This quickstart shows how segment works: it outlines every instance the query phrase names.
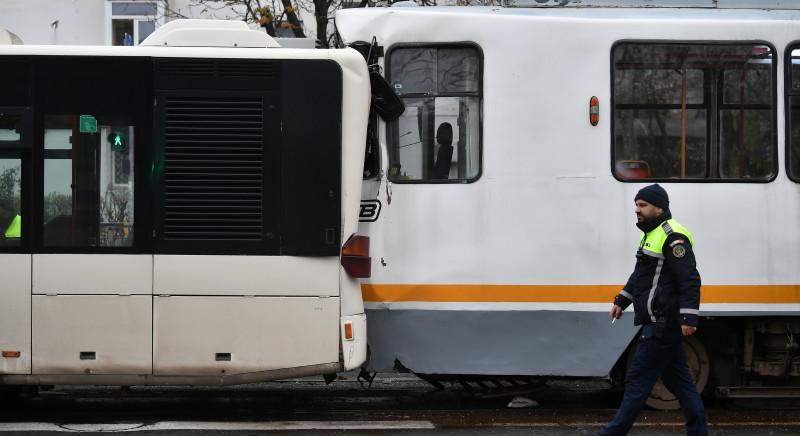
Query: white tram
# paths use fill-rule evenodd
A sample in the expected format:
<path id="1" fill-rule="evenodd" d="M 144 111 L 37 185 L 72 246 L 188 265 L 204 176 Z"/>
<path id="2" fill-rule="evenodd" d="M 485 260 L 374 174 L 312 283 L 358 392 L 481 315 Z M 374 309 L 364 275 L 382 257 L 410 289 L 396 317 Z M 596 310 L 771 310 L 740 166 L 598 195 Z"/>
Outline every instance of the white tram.
<path id="1" fill-rule="evenodd" d="M 363 58 L 354 50 L 281 50 L 268 36 L 239 22 L 176 21 L 162 27 L 137 47 L 0 46 L 0 222 L 0 385 L 79 384 L 231 384 L 315 374 L 328 374 L 359 367 L 366 358 L 366 325 L 358 278 L 368 275 L 368 239 L 355 236 L 370 96 L 368 72 Z"/>
<path id="2" fill-rule="evenodd" d="M 371 236 L 372 276 L 362 284 L 368 320 L 371 369 L 405 368 L 422 375 L 504 375 L 605 377 L 623 365 L 635 331 L 631 313 L 611 326 L 608 314 L 612 300 L 633 269 L 640 232 L 634 225 L 633 196 L 641 187 L 657 181 L 668 190 L 674 217 L 694 232 L 699 270 L 703 280 L 700 330 L 690 343 L 691 364 L 701 386 L 734 387 L 794 383 L 800 374 L 800 112 L 800 13 L 784 2 L 694 1 L 695 8 L 621 7 L 444 8 L 398 7 L 339 11 L 335 22 L 344 43 L 371 47 L 372 60 L 407 106 L 399 120 L 379 124 L 365 173 L 360 232 Z M 657 392 L 652 404 L 670 408 L 670 395 Z M 622 4 L 651 6 L 652 2 L 630 1 Z"/>

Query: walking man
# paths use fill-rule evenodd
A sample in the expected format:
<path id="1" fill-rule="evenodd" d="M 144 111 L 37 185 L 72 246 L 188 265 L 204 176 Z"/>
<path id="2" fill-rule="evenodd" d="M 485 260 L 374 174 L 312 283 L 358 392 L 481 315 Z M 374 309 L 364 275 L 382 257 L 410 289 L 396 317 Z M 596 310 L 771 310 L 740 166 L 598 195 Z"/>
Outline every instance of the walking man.
<path id="1" fill-rule="evenodd" d="M 659 377 L 665 385 L 678 399 L 686 419 L 687 435 L 708 435 L 703 403 L 688 369 L 683 337 L 696 333 L 698 324 L 701 280 L 697 270 L 693 248 L 694 240 L 691 233 L 670 216 L 668 193 L 660 186 L 655 184 L 641 189 L 634 199 L 638 227 L 643 233 L 636 256 L 636 266 L 626 285 L 615 298 L 610 314 L 612 320 L 620 318 L 627 307 L 632 303 L 634 307 L 634 325 L 642 325 L 635 355 L 626 376 L 624 397 L 615 417 L 598 435 L 627 435 Z"/>

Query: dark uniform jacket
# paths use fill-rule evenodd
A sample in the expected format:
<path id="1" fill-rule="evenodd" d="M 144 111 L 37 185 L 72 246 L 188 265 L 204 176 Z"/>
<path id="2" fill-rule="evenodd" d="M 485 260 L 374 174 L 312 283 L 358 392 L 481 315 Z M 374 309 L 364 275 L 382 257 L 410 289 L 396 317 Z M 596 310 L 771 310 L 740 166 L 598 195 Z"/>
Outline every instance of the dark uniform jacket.
<path id="1" fill-rule="evenodd" d="M 633 303 L 635 314 L 634 325 L 640 325 L 661 322 L 671 326 L 687 325 L 698 326 L 701 279 L 696 267 L 695 257 L 692 248 L 692 235 L 667 213 L 664 220 L 651 229 L 646 229 L 636 255 L 637 260 L 635 268 L 623 290 L 616 296 L 614 303 L 624 309 Z M 653 247 L 661 242 L 660 247 Z"/>

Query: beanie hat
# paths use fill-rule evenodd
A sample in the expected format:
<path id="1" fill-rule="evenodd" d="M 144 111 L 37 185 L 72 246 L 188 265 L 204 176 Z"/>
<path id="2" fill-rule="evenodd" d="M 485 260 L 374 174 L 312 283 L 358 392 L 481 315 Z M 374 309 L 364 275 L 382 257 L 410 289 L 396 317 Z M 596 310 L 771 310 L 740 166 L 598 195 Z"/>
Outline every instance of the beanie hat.
<path id="1" fill-rule="evenodd" d="M 654 184 L 640 189 L 633 200 L 635 201 L 640 199 L 662 209 L 669 209 L 669 200 L 667 192 L 658 184 Z"/>

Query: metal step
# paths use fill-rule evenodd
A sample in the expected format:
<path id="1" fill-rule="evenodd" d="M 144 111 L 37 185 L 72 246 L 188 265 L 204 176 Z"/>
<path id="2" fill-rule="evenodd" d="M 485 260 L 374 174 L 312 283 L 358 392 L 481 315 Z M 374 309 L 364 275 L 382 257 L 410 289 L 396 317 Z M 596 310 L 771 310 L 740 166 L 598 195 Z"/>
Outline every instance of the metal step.
<path id="1" fill-rule="evenodd" d="M 740 398 L 745 399 L 750 398 L 754 399 L 761 398 L 800 398 L 800 387 L 788 386 L 769 387 L 753 386 L 736 386 L 728 387 L 722 386 L 716 388 L 717 396 L 721 398 Z"/>

